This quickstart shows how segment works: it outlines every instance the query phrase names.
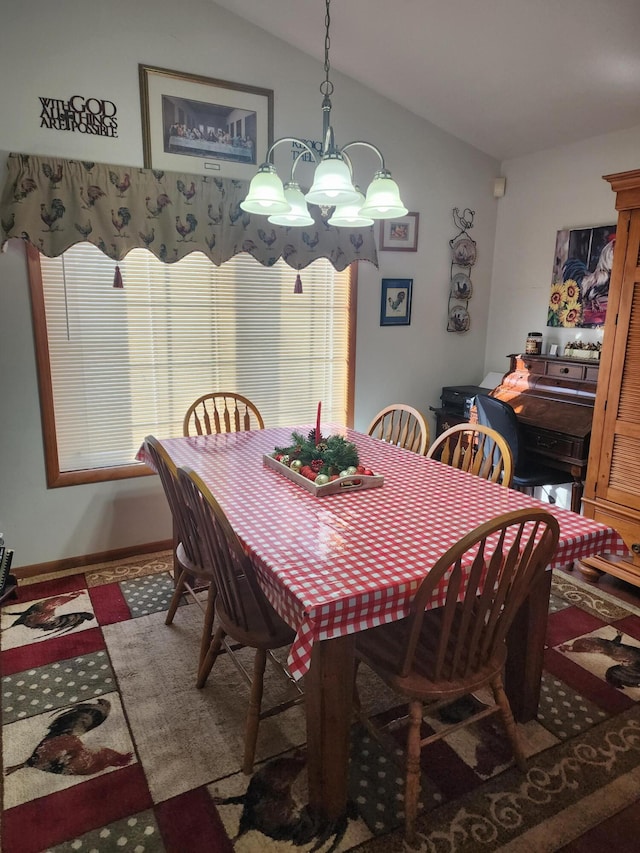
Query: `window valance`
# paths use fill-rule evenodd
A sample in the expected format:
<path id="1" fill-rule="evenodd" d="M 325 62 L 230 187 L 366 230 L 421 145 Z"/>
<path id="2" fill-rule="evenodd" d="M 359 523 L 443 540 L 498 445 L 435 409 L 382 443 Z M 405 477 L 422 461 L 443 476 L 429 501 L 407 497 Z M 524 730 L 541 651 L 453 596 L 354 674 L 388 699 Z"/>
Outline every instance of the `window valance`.
<path id="1" fill-rule="evenodd" d="M 247 214 L 239 207 L 248 190 L 249 181 L 13 153 L 7 159 L 9 175 L 0 200 L 0 219 L 2 227 L 2 246 L 12 237 L 22 238 L 48 257 L 58 256 L 75 243 L 88 240 L 113 259 L 120 260 L 133 248 L 147 248 L 164 262 L 171 263 L 198 249 L 218 266 L 239 252 L 247 252 L 267 267 L 281 258 L 292 268 L 300 270 L 318 258 L 327 258 L 337 270 L 342 270 L 355 260 L 368 260 L 377 266 L 377 257 L 372 227 L 350 229 L 330 227 L 321 217 L 319 208 L 311 206 L 315 224 L 304 229 L 272 225 L 265 217 Z"/>

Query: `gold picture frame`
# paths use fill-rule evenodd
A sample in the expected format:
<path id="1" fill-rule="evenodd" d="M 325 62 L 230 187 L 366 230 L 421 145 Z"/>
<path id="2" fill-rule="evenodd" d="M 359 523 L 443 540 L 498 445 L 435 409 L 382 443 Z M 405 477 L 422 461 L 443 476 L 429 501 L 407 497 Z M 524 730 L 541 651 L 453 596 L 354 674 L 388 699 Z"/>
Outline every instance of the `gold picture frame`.
<path id="1" fill-rule="evenodd" d="M 144 167 L 250 180 L 255 173 L 273 140 L 273 90 L 150 66 L 139 65 Z"/>

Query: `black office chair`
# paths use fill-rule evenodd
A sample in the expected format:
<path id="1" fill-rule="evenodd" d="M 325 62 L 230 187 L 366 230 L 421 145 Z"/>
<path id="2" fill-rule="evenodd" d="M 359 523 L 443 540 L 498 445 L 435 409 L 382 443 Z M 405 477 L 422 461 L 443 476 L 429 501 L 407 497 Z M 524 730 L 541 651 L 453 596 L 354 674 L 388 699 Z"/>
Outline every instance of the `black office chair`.
<path id="1" fill-rule="evenodd" d="M 504 437 L 509 445 L 513 456 L 514 472 L 511 487 L 519 491 L 533 494 L 536 487 L 559 485 L 572 482 L 571 476 L 567 473 L 546 465 L 535 457 L 527 455 L 521 435 L 520 426 L 514 409 L 508 404 L 496 398 L 482 394 L 475 396 L 475 403 L 478 422 L 493 429 Z M 549 503 L 555 503 L 555 499 L 549 495 Z"/>

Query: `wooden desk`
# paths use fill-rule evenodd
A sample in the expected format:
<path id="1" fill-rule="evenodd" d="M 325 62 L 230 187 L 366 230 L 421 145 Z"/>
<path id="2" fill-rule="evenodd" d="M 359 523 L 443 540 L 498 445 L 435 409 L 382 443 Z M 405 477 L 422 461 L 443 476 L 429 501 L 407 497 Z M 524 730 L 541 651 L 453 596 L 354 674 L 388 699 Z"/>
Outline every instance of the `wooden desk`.
<path id="1" fill-rule="evenodd" d="M 310 805 L 320 816 L 332 819 L 342 815 L 346 807 L 355 633 L 366 628 L 404 617 L 419 581 L 444 551 L 476 526 L 494 516 L 523 507 L 542 505 L 528 496 L 350 430 L 340 430 L 357 445 L 361 461 L 384 477 L 384 487 L 318 498 L 263 464 L 262 455 L 290 443 L 291 428 L 162 440 L 163 445 L 176 463 L 193 468 L 208 484 L 249 553 L 265 593 L 280 615 L 298 631 L 288 661 L 293 676 L 305 678 Z M 551 573 L 547 572 L 527 603 L 513 633 L 513 651 L 507 671 L 507 687 L 519 720 L 532 719 L 537 711 Z M 544 504 L 560 521 L 560 542 L 552 565 L 563 565 L 574 559 L 604 550 L 624 553 L 624 544 L 613 530 L 571 512 Z M 444 590 L 438 590 L 430 606 L 442 605 Z M 323 425 L 323 434 L 337 433 L 339 429 Z M 304 435 L 312 424 L 298 428 Z"/>

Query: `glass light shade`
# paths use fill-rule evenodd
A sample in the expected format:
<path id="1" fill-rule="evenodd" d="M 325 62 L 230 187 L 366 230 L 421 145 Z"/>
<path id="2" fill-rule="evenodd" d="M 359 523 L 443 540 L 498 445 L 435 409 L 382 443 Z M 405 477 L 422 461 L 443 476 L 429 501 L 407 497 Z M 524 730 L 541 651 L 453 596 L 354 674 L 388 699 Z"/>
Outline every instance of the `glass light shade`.
<path id="1" fill-rule="evenodd" d="M 291 206 L 285 197 L 283 185 L 275 170 L 274 166 L 270 164 L 263 164 L 250 183 L 249 192 L 244 200 L 240 204 L 241 209 L 250 213 L 266 215 L 289 212 Z"/>
<path id="2" fill-rule="evenodd" d="M 368 226 L 374 223 L 374 219 L 361 215 L 361 209 L 365 201 L 364 195 L 358 191 L 358 201 L 351 203 L 347 203 L 336 206 L 333 214 L 328 220 L 328 224 L 338 227 L 351 227 Z"/>
<path id="3" fill-rule="evenodd" d="M 319 205 L 332 206 L 349 202 L 357 202 L 358 194 L 352 183 L 350 169 L 344 160 L 340 157 L 332 156 L 321 160 L 315 171 L 313 184 L 306 196 L 307 202 Z"/>
<path id="4" fill-rule="evenodd" d="M 360 212 L 365 216 L 370 216 L 374 219 L 386 219 L 406 215 L 408 210 L 401 201 L 397 184 L 391 178 L 389 172 L 381 171 L 375 174 L 374 178 L 368 188 L 365 202 Z"/>
<path id="5" fill-rule="evenodd" d="M 284 188 L 284 196 L 291 208 L 289 212 L 273 214 L 268 217 L 269 223 L 287 226 L 308 226 L 314 224 L 314 219 L 310 214 L 304 197 L 299 186 L 296 182 L 288 182 Z"/>

